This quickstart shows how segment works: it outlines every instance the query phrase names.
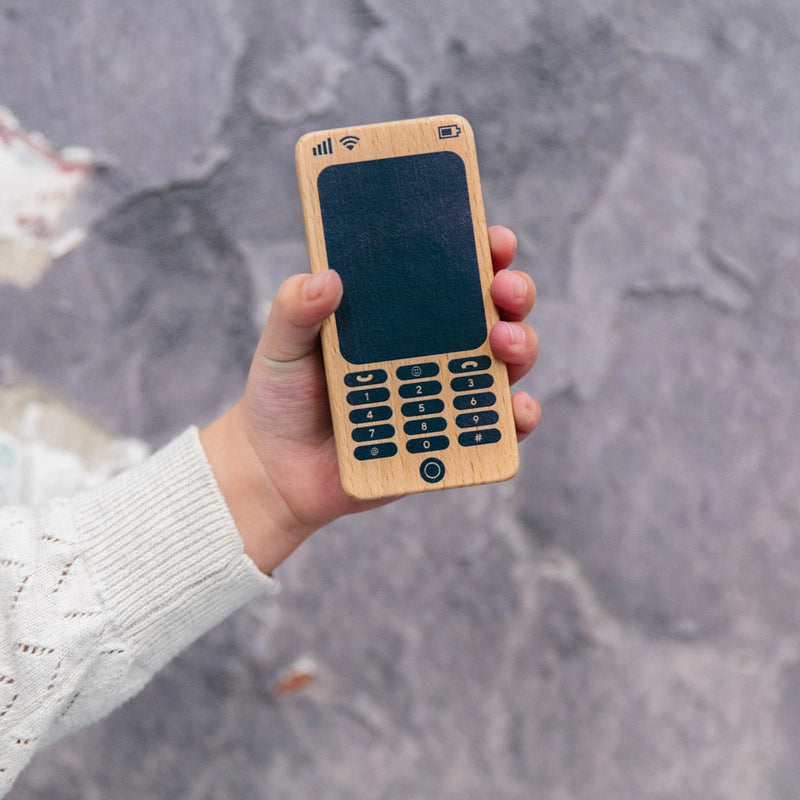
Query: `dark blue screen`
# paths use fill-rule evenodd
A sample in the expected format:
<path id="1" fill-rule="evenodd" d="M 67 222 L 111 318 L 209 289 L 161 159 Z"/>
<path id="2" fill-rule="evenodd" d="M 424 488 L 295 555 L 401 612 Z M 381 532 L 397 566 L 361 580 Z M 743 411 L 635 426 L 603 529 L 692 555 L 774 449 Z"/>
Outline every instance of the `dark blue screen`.
<path id="1" fill-rule="evenodd" d="M 328 262 L 342 277 L 344 294 L 336 319 L 340 348 L 346 361 L 357 364 L 470 350 L 480 347 L 487 335 L 465 166 L 456 152 L 440 152 L 333 165 L 320 172 L 318 185 Z"/>

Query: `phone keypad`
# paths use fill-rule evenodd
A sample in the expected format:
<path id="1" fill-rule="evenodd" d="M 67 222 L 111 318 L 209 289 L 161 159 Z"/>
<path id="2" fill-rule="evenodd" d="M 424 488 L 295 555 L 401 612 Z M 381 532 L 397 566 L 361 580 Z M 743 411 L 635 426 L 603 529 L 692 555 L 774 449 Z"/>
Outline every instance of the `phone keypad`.
<path id="1" fill-rule="evenodd" d="M 440 366 L 432 361 L 398 367 L 395 373 L 400 382 L 396 392 L 401 401 L 400 412 L 404 419 L 402 430 L 406 437 L 405 448 L 409 453 L 420 454 L 449 449 L 452 440 L 445 432 L 448 426 L 445 401 L 440 397 L 444 389 L 439 378 Z M 394 411 L 389 403 L 392 393 L 386 385 L 390 377 L 384 369 L 375 369 L 348 373 L 343 381 L 350 390 L 345 397 L 351 407 L 349 415 L 355 458 L 361 461 L 394 457 L 398 452 L 395 425 L 390 422 Z M 455 412 L 455 425 L 460 430 L 455 441 L 463 448 L 499 442 L 502 433 L 495 426 L 500 419 L 493 407 L 498 402 L 495 393 L 489 390 L 494 386 L 494 378 L 489 371 L 491 360 L 487 355 L 449 360 L 447 368 L 451 375 L 449 387 L 454 394 L 452 408 Z"/>

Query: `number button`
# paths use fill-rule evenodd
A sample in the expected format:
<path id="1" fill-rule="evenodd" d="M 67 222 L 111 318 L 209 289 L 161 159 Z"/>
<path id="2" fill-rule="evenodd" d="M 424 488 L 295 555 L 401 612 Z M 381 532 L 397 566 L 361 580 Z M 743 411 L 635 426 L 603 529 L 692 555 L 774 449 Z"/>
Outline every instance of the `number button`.
<path id="1" fill-rule="evenodd" d="M 439 432 L 445 430 L 447 426 L 447 422 L 444 418 L 438 417 L 427 419 L 417 419 L 406 422 L 403 429 L 406 434 L 410 436 L 417 435 L 421 435 Z"/>
<path id="2" fill-rule="evenodd" d="M 444 436 L 433 436 L 431 437 L 411 439 L 406 443 L 407 450 L 411 453 L 421 453 L 442 450 L 448 448 L 450 443 L 448 437 Z"/>
<path id="3" fill-rule="evenodd" d="M 442 390 L 442 385 L 437 380 L 417 383 L 403 384 L 399 387 L 399 393 L 402 398 L 425 397 L 439 394 Z"/>
<path id="4" fill-rule="evenodd" d="M 429 400 L 418 402 L 409 402 L 402 405 L 401 410 L 402 414 L 407 417 L 426 416 L 440 414 L 444 409 L 444 402 L 439 399 L 429 399 Z"/>
<path id="5" fill-rule="evenodd" d="M 353 428 L 352 435 L 353 440 L 357 442 L 364 442 L 388 439 L 394 436 L 395 430 L 393 426 L 385 424 L 379 425 Z"/>
<path id="6" fill-rule="evenodd" d="M 346 397 L 347 401 L 350 405 L 363 405 L 386 402 L 390 396 L 389 389 L 384 387 L 377 387 L 379 388 L 352 391 L 348 393 Z"/>
<path id="7" fill-rule="evenodd" d="M 376 406 L 367 408 L 357 408 L 352 410 L 349 415 L 350 421 L 355 424 L 359 424 L 384 421 L 392 418 L 392 409 L 388 406 Z"/>
<path id="8" fill-rule="evenodd" d="M 491 406 L 495 404 L 496 400 L 496 396 L 491 392 L 486 392 L 477 394 L 461 395 L 454 398 L 454 405 L 457 410 L 466 410 Z"/>
<path id="9" fill-rule="evenodd" d="M 471 391 L 488 388 L 492 386 L 494 382 L 492 374 L 487 373 L 483 373 L 478 375 L 455 378 L 451 381 L 451 388 L 457 392 Z"/>
<path id="10" fill-rule="evenodd" d="M 496 411 L 491 410 L 481 412 L 461 414 L 456 417 L 456 423 L 459 428 L 469 428 L 495 424 L 498 422 L 499 417 Z"/>

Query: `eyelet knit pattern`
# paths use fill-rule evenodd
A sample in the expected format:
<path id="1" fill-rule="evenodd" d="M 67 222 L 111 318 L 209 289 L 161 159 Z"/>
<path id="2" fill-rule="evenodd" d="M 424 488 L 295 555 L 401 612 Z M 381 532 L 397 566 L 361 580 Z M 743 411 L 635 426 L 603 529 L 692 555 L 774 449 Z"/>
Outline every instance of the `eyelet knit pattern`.
<path id="1" fill-rule="evenodd" d="M 244 553 L 241 540 L 201 447 L 197 430 L 193 427 L 145 462 L 102 486 L 67 500 L 56 500 L 40 509 L 0 508 L 0 795 L 5 793 L 38 747 L 101 717 L 141 689 L 153 674 L 186 646 L 256 595 L 277 589 L 276 582 L 260 573 Z"/>

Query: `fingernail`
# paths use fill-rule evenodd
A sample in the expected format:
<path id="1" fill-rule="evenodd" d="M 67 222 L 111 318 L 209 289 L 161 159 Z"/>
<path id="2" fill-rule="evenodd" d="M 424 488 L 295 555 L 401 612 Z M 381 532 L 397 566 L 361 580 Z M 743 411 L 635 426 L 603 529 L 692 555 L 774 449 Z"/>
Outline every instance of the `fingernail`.
<path id="1" fill-rule="evenodd" d="M 305 280 L 303 287 L 303 295 L 305 300 L 310 301 L 318 299 L 323 293 L 330 278 L 330 271 L 324 272 L 312 275 Z"/>
<path id="2" fill-rule="evenodd" d="M 506 321 L 499 323 L 505 327 L 508 333 L 509 343 L 512 345 L 518 345 L 522 343 L 524 339 L 523 333 L 518 326 L 512 324 Z"/>
<path id="3" fill-rule="evenodd" d="M 535 400 L 531 395 L 526 392 L 522 392 L 522 399 L 526 407 L 529 411 L 533 412 L 535 408 Z"/>
<path id="4" fill-rule="evenodd" d="M 525 297 L 527 290 L 527 285 L 524 279 L 518 275 L 513 275 L 513 281 L 512 286 L 515 299 L 522 299 Z"/>

